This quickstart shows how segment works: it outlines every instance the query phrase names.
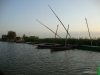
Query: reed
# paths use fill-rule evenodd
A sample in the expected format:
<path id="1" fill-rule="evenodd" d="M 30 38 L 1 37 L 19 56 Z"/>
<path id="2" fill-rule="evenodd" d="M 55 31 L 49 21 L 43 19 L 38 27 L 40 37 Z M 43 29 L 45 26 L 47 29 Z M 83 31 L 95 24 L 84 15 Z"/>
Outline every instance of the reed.
<path id="1" fill-rule="evenodd" d="M 68 38 L 67 40 L 67 44 L 71 44 L 75 45 L 73 44 L 78 45 L 91 45 L 90 41 L 92 40 L 92 45 L 95 46 L 100 46 L 100 38 L 95 39 L 91 39 L 91 40 L 87 38 Z M 32 42 L 45 43 L 53 43 L 55 40 L 55 43 L 61 44 L 65 44 L 65 38 L 37 38 L 29 37 L 25 39 L 25 42 Z"/>

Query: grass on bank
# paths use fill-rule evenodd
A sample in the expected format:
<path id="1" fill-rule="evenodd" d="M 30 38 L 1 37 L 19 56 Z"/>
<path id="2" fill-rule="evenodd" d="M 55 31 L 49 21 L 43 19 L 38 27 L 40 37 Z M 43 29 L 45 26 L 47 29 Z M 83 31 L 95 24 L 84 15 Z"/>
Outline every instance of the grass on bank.
<path id="1" fill-rule="evenodd" d="M 45 43 L 53 43 L 54 42 L 60 44 L 65 44 L 65 38 L 60 39 L 62 38 L 55 38 L 57 39 L 51 38 L 33 38 L 29 37 L 31 38 L 27 38 L 26 37 L 25 42 L 32 42 Z M 76 38 L 68 38 L 67 40 L 67 44 L 71 44 L 82 45 L 91 45 L 91 44 L 90 41 L 91 43 L 90 39 L 84 38 L 78 38 L 80 39 Z M 92 39 L 92 44 L 95 46 L 100 46 L 100 38 L 96 39 Z"/>

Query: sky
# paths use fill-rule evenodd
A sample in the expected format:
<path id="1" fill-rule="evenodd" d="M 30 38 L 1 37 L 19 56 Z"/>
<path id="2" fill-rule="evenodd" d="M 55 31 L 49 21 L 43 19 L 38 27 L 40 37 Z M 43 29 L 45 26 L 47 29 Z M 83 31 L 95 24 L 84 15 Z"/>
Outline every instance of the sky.
<path id="1" fill-rule="evenodd" d="M 76 38 L 77 37 L 83 37 L 83 38 L 87 37 L 87 38 L 89 37 L 86 23 L 85 18 L 87 18 L 87 20 L 89 27 L 91 35 L 92 38 L 97 37 L 95 38 L 100 37 L 100 0 L 0 0 L 0 38 L 3 34 L 7 34 L 9 30 L 10 31 L 15 31 L 18 37 L 19 36 L 23 36 L 23 34 L 27 35 L 28 36 L 38 36 L 41 38 L 47 38 L 54 37 L 54 34 L 38 22 L 37 23 L 36 19 L 43 23 L 43 24 L 47 26 L 55 32 L 56 32 L 57 26 L 59 23 L 58 31 L 58 35 L 62 36 L 60 37 L 64 37 L 66 36 L 66 32 L 62 25 L 61 24 L 55 16 L 48 6 L 49 4 L 51 7 L 60 19 L 66 28 L 68 27 L 68 23 L 69 25 L 69 30 L 68 30 L 71 36 Z"/>

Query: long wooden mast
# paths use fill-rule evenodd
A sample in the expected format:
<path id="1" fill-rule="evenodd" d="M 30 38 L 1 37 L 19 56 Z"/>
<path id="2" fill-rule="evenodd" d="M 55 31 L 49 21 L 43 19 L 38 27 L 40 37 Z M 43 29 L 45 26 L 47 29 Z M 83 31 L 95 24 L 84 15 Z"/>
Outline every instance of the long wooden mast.
<path id="1" fill-rule="evenodd" d="M 36 19 L 37 21 L 48 29 L 60 38 L 61 38 L 59 35 L 52 30 L 42 23 Z"/>
<path id="2" fill-rule="evenodd" d="M 86 22 L 89 35 L 91 42 L 91 46 L 92 44 L 92 40 L 90 34 L 89 27 L 88 26 L 87 19 L 85 17 Z"/>
<path id="3" fill-rule="evenodd" d="M 66 35 L 65 46 L 66 47 L 67 40 L 68 34 L 68 32 Z M 67 32 L 69 28 L 69 24 L 67 30 Z"/>
<path id="4" fill-rule="evenodd" d="M 58 26 L 57 24 L 57 27 L 55 37 L 56 39 L 56 36 L 59 24 Z"/>
<path id="5" fill-rule="evenodd" d="M 69 36 L 71 37 L 68 31 L 64 25 L 55 13 L 49 5 L 48 4 L 49 7 L 55 15 L 62 25 L 66 31 Z"/>
<path id="6" fill-rule="evenodd" d="M 55 38 L 53 44 L 55 44 L 56 37 L 58 28 L 59 25 L 57 25 L 56 33 L 55 34 Z"/>

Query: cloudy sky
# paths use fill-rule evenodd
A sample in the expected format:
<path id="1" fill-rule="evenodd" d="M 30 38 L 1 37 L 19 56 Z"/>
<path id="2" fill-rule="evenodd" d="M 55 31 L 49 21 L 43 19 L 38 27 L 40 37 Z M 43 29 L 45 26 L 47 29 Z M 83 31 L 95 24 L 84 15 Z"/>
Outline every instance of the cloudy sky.
<path id="1" fill-rule="evenodd" d="M 72 37 L 88 37 L 87 27 L 86 25 L 85 18 L 87 18 L 87 19 L 91 34 L 91 37 L 100 37 L 100 0 L 0 0 L 0 36 L 1 38 L 2 34 L 7 34 L 7 32 L 11 30 L 16 32 L 17 36 L 23 36 L 21 35 L 26 34 L 28 36 L 39 36 L 41 38 L 50 37 L 54 37 L 54 34 L 46 28 L 43 26 L 38 22 L 35 20 L 37 19 L 54 31 L 56 31 L 57 25 L 59 24 L 58 30 L 58 34 L 62 37 L 65 37 L 66 33 L 66 32 L 61 24 L 52 12 L 48 6 L 49 4 L 51 7 L 57 15 L 61 20 L 67 29 L 69 23 L 69 32 Z"/>

